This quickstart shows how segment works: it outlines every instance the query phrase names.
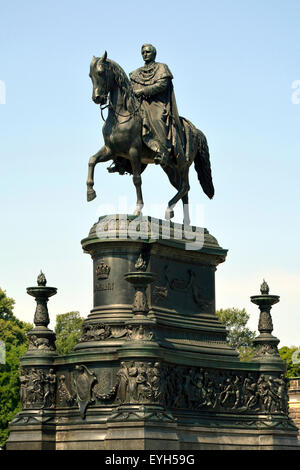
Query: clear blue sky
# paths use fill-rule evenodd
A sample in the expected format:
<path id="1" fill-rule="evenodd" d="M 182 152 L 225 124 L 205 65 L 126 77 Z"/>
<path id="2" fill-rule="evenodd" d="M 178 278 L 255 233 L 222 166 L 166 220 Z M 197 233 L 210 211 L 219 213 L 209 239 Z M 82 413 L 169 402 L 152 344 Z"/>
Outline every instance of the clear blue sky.
<path id="1" fill-rule="evenodd" d="M 220 266 L 216 275 L 217 307 L 245 307 L 251 315 L 249 326 L 256 330 L 259 310 L 250 303 L 249 296 L 258 293 L 263 277 L 268 281 L 272 292 L 281 296 L 281 303 L 273 308 L 274 334 L 280 338 L 282 345 L 300 345 L 300 266 L 299 243 L 300 105 L 292 102 L 293 82 L 300 79 L 300 1 L 257 0 L 163 1 L 140 2 L 135 0 L 107 2 L 101 1 L 13 1 L 2 3 L 0 22 L 0 79 L 6 85 L 6 104 L 0 104 L 1 205 L 0 256 L 0 285 L 16 301 L 15 314 L 22 319 L 32 322 L 35 302 L 26 294 L 26 287 L 35 284 L 38 271 L 43 268 L 50 285 L 58 286 L 58 294 L 48 303 L 53 326 L 56 313 L 78 310 L 86 317 L 92 307 L 92 267 L 90 258 L 82 253 L 80 242 L 106 206 L 117 203 L 120 198 L 127 197 L 129 205 L 135 202 L 135 192 L 129 176 L 107 175 L 106 165 L 97 165 L 95 177 L 98 198 L 90 204 L 86 202 L 87 159 L 103 145 L 99 108 L 91 100 L 92 87 L 88 74 L 92 55 L 101 56 L 106 49 L 108 56 L 120 64 L 127 73 L 142 65 L 140 46 L 149 41 L 157 47 L 157 60 L 168 64 L 174 76 L 174 85 L 179 113 L 189 119 L 206 134 L 209 143 L 216 197 L 209 201 L 200 188 L 195 171 L 191 169 L 191 205 L 203 205 L 205 226 L 229 252 L 226 263 Z M 151 207 L 162 204 L 161 216 L 173 192 L 161 168 L 150 166 L 143 175 L 143 191 L 147 214 L 152 216 Z M 179 203 L 175 220 L 181 222 L 181 207 Z"/>

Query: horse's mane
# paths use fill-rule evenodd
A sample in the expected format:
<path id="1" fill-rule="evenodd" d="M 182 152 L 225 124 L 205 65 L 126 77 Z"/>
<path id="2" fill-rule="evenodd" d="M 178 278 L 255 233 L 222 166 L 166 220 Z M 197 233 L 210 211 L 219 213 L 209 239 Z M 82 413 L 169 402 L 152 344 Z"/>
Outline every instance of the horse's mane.
<path id="1" fill-rule="evenodd" d="M 111 69 L 113 73 L 114 77 L 115 80 L 120 89 L 122 94 L 123 94 L 126 107 L 130 106 L 131 105 L 135 106 L 135 99 L 132 85 L 127 75 L 120 65 L 112 60 L 110 59 L 106 59 L 109 64 L 111 65 Z"/>

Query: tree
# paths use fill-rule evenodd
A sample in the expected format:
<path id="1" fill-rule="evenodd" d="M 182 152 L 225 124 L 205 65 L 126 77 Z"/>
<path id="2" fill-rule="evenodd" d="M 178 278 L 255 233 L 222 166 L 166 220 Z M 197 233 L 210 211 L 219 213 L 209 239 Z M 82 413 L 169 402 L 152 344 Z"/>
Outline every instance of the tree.
<path id="1" fill-rule="evenodd" d="M 288 378 L 299 377 L 300 375 L 300 349 L 295 346 L 287 347 L 288 346 L 284 346 L 279 349 L 279 353 L 282 360 L 285 362 L 286 366 L 286 375 Z M 299 351 L 299 354 L 296 352 Z"/>
<path id="2" fill-rule="evenodd" d="M 241 360 L 245 361 L 249 361 L 252 359 L 254 352 L 253 341 L 256 336 L 256 332 L 252 331 L 246 326 L 249 319 L 249 315 L 245 309 L 231 308 L 226 309 L 221 309 L 216 312 L 217 316 L 219 320 L 226 328 L 228 332 L 227 338 L 230 345 L 238 351 Z"/>
<path id="3" fill-rule="evenodd" d="M 7 297 L 6 292 L 7 291 L 3 291 L 0 287 L 0 319 L 7 320 L 14 320 L 16 319 L 13 314 L 13 308 L 15 303 L 14 299 Z"/>
<path id="4" fill-rule="evenodd" d="M 66 355 L 71 353 L 75 345 L 79 342 L 81 334 L 81 329 L 84 319 L 80 317 L 79 311 L 74 311 L 63 314 L 56 315 L 56 324 L 55 328 L 56 340 L 56 347 L 58 354 L 62 355 Z"/>
<path id="5" fill-rule="evenodd" d="M 21 410 L 19 390 L 19 371 L 20 359 L 26 352 L 28 345 L 28 340 L 26 334 L 32 328 L 31 324 L 21 321 L 14 316 L 13 311 L 14 300 L 6 296 L 5 290 L 0 289 L 0 339 L 3 343 L 5 348 L 5 363 L 0 365 L 0 446 L 4 446 L 9 435 L 8 424 L 13 418 L 17 412 Z"/>

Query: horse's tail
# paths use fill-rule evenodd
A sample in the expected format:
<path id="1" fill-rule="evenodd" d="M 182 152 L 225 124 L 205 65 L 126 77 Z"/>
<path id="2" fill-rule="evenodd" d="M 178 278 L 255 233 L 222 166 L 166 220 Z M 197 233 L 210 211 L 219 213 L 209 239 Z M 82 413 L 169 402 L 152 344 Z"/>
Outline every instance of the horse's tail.
<path id="1" fill-rule="evenodd" d="M 214 194 L 214 187 L 212 179 L 211 170 L 209 150 L 206 138 L 204 134 L 198 129 L 198 150 L 194 161 L 195 169 L 197 173 L 199 181 L 205 194 L 211 199 L 213 198 Z"/>

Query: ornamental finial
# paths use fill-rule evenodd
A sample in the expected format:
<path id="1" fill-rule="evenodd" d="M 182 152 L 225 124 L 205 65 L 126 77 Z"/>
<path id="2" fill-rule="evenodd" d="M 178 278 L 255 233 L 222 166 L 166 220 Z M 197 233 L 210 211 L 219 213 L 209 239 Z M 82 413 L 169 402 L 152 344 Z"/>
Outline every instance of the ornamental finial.
<path id="1" fill-rule="evenodd" d="M 137 261 L 136 260 L 135 269 L 138 271 L 146 271 L 147 267 L 147 263 L 145 259 L 142 254 L 141 252 L 140 254 Z"/>
<path id="2" fill-rule="evenodd" d="M 260 290 L 262 295 L 269 295 L 269 287 L 267 283 L 264 278 L 262 285 L 261 283 L 261 285 Z"/>
<path id="3" fill-rule="evenodd" d="M 47 280 L 45 276 L 45 275 L 41 269 L 41 271 L 39 275 L 38 274 L 37 280 L 38 286 L 42 286 L 45 287 L 46 283 L 47 285 Z"/>
<path id="4" fill-rule="evenodd" d="M 47 282 L 46 278 L 44 274 L 41 269 L 40 273 L 37 278 L 37 282 L 38 286 L 42 286 L 45 287 L 47 283 Z"/>

